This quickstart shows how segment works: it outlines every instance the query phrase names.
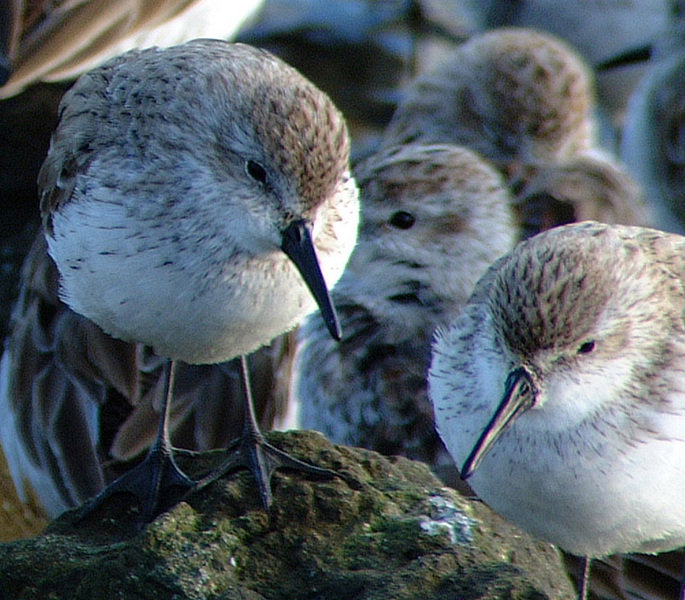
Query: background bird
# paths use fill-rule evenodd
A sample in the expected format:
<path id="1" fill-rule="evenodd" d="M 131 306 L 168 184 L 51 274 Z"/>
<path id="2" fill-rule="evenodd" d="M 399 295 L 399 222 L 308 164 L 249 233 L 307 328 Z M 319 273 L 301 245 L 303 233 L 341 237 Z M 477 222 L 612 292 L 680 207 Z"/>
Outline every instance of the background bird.
<path id="1" fill-rule="evenodd" d="M 335 442 L 366 447 L 388 454 L 400 454 L 429 463 L 443 478 L 455 484 L 454 471 L 435 432 L 432 411 L 426 395 L 426 377 L 433 331 L 457 316 L 476 281 L 493 260 L 513 246 L 515 236 L 510 199 L 502 179 L 496 170 L 468 149 L 443 144 L 429 145 L 413 144 L 384 149 L 354 169 L 361 189 L 362 215 L 358 242 L 345 272 L 331 295 L 341 318 L 343 337 L 340 344 L 330 340 L 316 313 L 310 316 L 298 331 L 291 392 L 300 409 L 300 426 L 319 430 Z"/>
<path id="2" fill-rule="evenodd" d="M 515 196 L 513 203 L 522 236 L 526 238 L 550 228 L 579 221 L 592 220 L 607 223 L 648 226 L 652 224 L 652 216 L 643 199 L 642 191 L 623 165 L 606 153 L 588 152 L 573 157 L 567 161 L 527 165 L 519 180 L 511 183 Z"/>
<path id="3" fill-rule="evenodd" d="M 626 112 L 620 149 L 621 158 L 645 191 L 645 196 L 655 217 L 655 225 L 662 230 L 683 234 L 685 230 L 685 197 L 683 193 L 685 156 L 683 141 L 683 123 L 685 119 L 685 104 L 682 97 L 685 87 L 685 52 L 682 45 L 685 40 L 685 7 L 682 2 L 674 2 L 674 9 L 669 27 L 654 45 L 651 58 L 646 67 L 646 73 L 630 97 Z"/>
<path id="4" fill-rule="evenodd" d="M 591 147 L 594 143 L 595 125 L 592 112 L 593 102 L 592 78 L 586 64 L 572 48 L 556 37 L 530 29 L 520 28 L 503 28 L 475 36 L 444 58 L 442 62 L 418 77 L 409 85 L 402 100 L 384 134 L 382 144 L 387 145 L 415 142 L 460 144 L 473 149 L 508 173 L 516 163 L 542 162 L 564 158 Z"/>
<path id="5" fill-rule="evenodd" d="M 8 0 L 3 6 L 3 27 L 0 37 L 3 53 L 0 60 L 4 67 L 6 81 L 0 87 L 0 99 L 18 94 L 28 86 L 40 81 L 69 81 L 106 60 L 133 48 L 160 45 L 170 46 L 199 37 L 229 38 L 243 21 L 259 6 L 259 0 L 250 0 L 237 5 L 230 5 L 219 0 L 126 0 L 119 2 L 108 2 L 104 0 L 87 0 L 46 2 L 40 1 Z"/>

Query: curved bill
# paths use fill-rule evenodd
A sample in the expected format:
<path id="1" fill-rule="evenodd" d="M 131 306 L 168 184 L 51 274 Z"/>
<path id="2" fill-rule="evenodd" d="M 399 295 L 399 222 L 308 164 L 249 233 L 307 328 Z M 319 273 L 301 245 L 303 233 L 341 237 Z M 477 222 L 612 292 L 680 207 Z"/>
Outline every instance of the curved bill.
<path id="1" fill-rule="evenodd" d="M 307 224 L 304 220 L 297 220 L 290 224 L 283 233 L 281 249 L 291 260 L 297 268 L 320 308 L 323 319 L 331 335 L 335 340 L 340 341 L 341 337 L 341 331 L 337 315 L 319 265 L 315 250 Z"/>
<path id="2" fill-rule="evenodd" d="M 493 416 L 481 434 L 461 469 L 461 479 L 467 479 L 477 469 L 485 455 L 514 420 L 534 405 L 536 397 L 535 389 L 529 373 L 525 368 L 520 367 L 510 372 L 505 383 L 505 390 L 503 398 Z"/>

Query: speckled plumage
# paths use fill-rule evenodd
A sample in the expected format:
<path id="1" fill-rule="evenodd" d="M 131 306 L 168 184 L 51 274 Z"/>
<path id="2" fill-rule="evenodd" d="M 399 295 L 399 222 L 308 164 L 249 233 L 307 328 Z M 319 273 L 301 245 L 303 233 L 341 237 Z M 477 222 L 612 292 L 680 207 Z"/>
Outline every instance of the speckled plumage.
<path id="1" fill-rule="evenodd" d="M 32 487 L 48 515 L 53 517 L 67 509 L 80 505 L 137 462 L 154 439 L 163 393 L 162 371 L 166 359 L 155 354 L 147 347 L 118 340 L 106 334 L 93 323 L 70 310 L 58 297 L 58 272 L 48 255 L 44 236 L 39 235 L 24 264 L 20 296 L 14 308 L 11 330 L 0 370 L 0 437 L 16 485 L 22 497 L 27 495 L 26 485 Z M 233 361 L 214 365 L 180 365 L 171 417 L 172 439 L 177 446 L 198 451 L 224 447 L 241 433 L 243 413 L 239 365 Z M 285 405 L 276 403 L 273 365 L 277 359 L 280 341 L 250 356 L 250 363 L 254 373 L 253 392 L 261 425 L 268 429 L 285 411 Z"/>
<path id="2" fill-rule="evenodd" d="M 428 383 L 440 434 L 457 465 L 466 469 L 471 486 L 493 509 L 528 531 L 576 555 L 598 557 L 617 552 L 661 552 L 685 544 L 685 514 L 681 500 L 685 491 L 685 238 L 650 229 L 588 222 L 557 228 L 529 239 L 493 265 L 479 282 L 463 315 L 437 336 Z M 505 413 L 505 398 L 515 415 L 507 421 L 492 416 Z M 477 442 L 486 428 L 493 436 Z"/>
<path id="3" fill-rule="evenodd" d="M 199 450 L 223 446 L 244 432 L 240 369 L 227 360 L 254 351 L 293 326 L 316 306 L 307 269 L 320 289 L 338 280 L 354 244 L 358 219 L 357 189 L 348 167 L 349 142 L 344 120 L 327 96 L 282 61 L 257 48 L 215 40 L 197 40 L 181 46 L 127 53 L 82 76 L 62 100 L 59 125 L 39 177 L 45 239 L 37 241 L 25 267 L 22 293 L 0 371 L 0 435 L 17 485 L 28 479 L 52 516 L 83 501 L 132 465 L 119 462 L 137 457 L 154 439 L 163 401 L 167 358 L 178 363 L 169 425 L 175 444 Z M 273 420 L 270 356 L 259 353 L 257 370 L 266 370 L 255 390 L 266 425 Z M 316 249 L 308 266 L 292 262 L 310 236 Z M 152 506 L 144 518 L 151 518 L 158 509 Z"/>
<path id="4" fill-rule="evenodd" d="M 456 146 L 416 144 L 384 149 L 354 170 L 361 189 L 362 214 L 359 239 L 346 270 L 332 294 L 342 324 L 343 340 L 338 344 L 329 339 L 316 314 L 309 317 L 300 328 L 291 395 L 300 403 L 301 426 L 320 430 L 335 442 L 363 446 L 388 454 L 402 454 L 425 461 L 447 480 L 454 480 L 454 471 L 433 428 L 433 417 L 426 393 L 426 377 L 432 336 L 435 328 L 458 315 L 474 284 L 490 263 L 513 245 L 515 236 L 509 196 L 498 173 L 473 152 Z"/>
<path id="5" fill-rule="evenodd" d="M 594 143 L 594 123 L 592 115 L 593 95 L 591 76 L 584 62 L 570 47 L 554 36 L 526 28 L 503 28 L 476 36 L 457 48 L 438 65 L 412 82 L 384 134 L 384 145 L 414 142 L 463 144 L 477 151 L 506 170 L 511 161 L 529 162 L 561 159 L 589 147 Z"/>
<path id="6" fill-rule="evenodd" d="M 321 265 L 331 285 L 340 275 L 353 244 L 357 221 L 355 185 L 348 172 L 349 143 L 343 118 L 327 97 L 290 67 L 266 52 L 245 45 L 202 40 L 166 50 L 151 49 L 122 56 L 83 76 L 65 96 L 60 113 L 61 121 L 38 179 L 49 250 L 61 271 L 61 294 L 72 309 L 99 324 L 107 333 L 127 341 L 144 341 L 162 355 L 192 363 L 220 362 L 252 351 L 296 324 L 316 303 L 293 264 L 280 249 L 280 230 L 297 217 L 312 223 L 319 253 L 332 258 Z M 267 184 L 263 185 L 246 171 L 246 161 L 256 162 L 266 170 Z M 170 311 L 169 298 L 175 298 L 175 317 L 161 324 L 159 316 Z M 260 292 L 269 289 L 282 300 L 275 312 L 272 295 Z"/>

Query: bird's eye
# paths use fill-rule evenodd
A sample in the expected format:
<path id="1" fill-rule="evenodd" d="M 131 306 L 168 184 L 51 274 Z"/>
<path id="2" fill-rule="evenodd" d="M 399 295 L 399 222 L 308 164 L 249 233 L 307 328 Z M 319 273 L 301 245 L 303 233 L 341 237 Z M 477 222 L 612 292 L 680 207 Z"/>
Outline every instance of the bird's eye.
<path id="1" fill-rule="evenodd" d="M 256 181 L 261 184 L 265 184 L 267 181 L 267 173 L 265 168 L 261 164 L 257 162 L 252 160 L 248 160 L 246 164 L 246 171 L 250 177 L 251 177 Z"/>
<path id="2" fill-rule="evenodd" d="M 577 351 L 579 355 L 580 354 L 588 354 L 592 352 L 595 348 L 595 341 L 593 340 L 589 340 L 580 345 Z"/>
<path id="3" fill-rule="evenodd" d="M 415 221 L 415 217 L 411 214 L 405 211 L 397 211 L 390 217 L 389 222 L 390 225 L 396 228 L 404 230 L 409 229 L 414 225 Z"/>

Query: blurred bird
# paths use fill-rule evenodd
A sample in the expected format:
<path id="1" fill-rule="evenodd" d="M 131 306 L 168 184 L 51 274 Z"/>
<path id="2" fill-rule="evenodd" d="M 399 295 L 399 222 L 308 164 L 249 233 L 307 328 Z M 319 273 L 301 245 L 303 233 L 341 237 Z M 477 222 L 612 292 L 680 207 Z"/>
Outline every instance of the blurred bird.
<path id="1" fill-rule="evenodd" d="M 70 80 L 108 59 L 132 48 L 152 46 L 169 46 L 200 37 L 228 39 L 242 22 L 258 7 L 260 0 L 249 0 L 239 3 L 229 3 L 224 0 L 120 0 L 113 2 L 106 0 L 68 0 L 49 1 L 7 0 L 0 9 L 0 78 L 6 79 L 0 90 L 0 99 L 18 94 L 27 86 L 38 81 L 55 81 Z"/>
<path id="2" fill-rule="evenodd" d="M 484 29 L 504 27 L 528 27 L 546 31 L 565 40 L 593 67 L 604 64 L 618 56 L 650 44 L 660 37 L 667 24 L 670 0 L 641 0 L 637 2 L 607 2 L 603 0 L 587 0 L 575 3 L 559 2 L 555 0 L 481 0 L 468 2 L 469 7 L 475 14 L 476 23 Z M 644 62 L 621 63 L 620 67 L 596 70 L 598 96 L 602 109 L 606 111 L 616 123 L 620 123 L 629 96 L 645 70 Z"/>
<path id="3" fill-rule="evenodd" d="M 568 45 L 553 36 L 528 29 L 505 28 L 476 36 L 455 50 L 439 65 L 418 77 L 408 86 L 405 96 L 394 115 L 383 136 L 383 145 L 414 143 L 450 143 L 464 145 L 478 152 L 508 174 L 520 163 L 548 162 L 565 159 L 590 148 L 595 143 L 594 130 L 592 77 L 585 63 Z"/>
<path id="4" fill-rule="evenodd" d="M 643 201 L 641 190 L 627 172 L 624 166 L 606 154 L 594 152 L 580 154 L 566 161 L 526 166 L 518 181 L 511 182 L 515 193 L 513 204 L 523 239 L 553 227 L 579 221 L 592 220 L 607 223 L 647 226 L 651 224 L 651 216 Z"/>
<path id="5" fill-rule="evenodd" d="M 654 49 L 647 73 L 630 98 L 625 118 L 620 151 L 622 159 L 645 192 L 645 197 L 655 218 L 655 226 L 663 230 L 683 234 L 685 230 L 685 48 L 685 11 L 681 5 L 681 12 L 675 12 L 671 26 Z"/>
<path id="6" fill-rule="evenodd" d="M 443 144 L 430 145 L 412 144 L 384 149 L 356 167 L 355 174 L 361 189 L 362 215 L 358 242 L 344 274 L 332 294 L 344 331 L 340 344 L 332 341 L 315 313 L 305 320 L 298 333 L 291 396 L 300 406 L 300 426 L 319 430 L 337 443 L 366 447 L 389 455 L 400 454 L 426 462 L 446 481 L 456 484 L 456 473 L 433 427 L 433 416 L 426 390 L 426 379 L 433 331 L 459 314 L 475 283 L 491 262 L 512 247 L 516 238 L 508 193 L 499 173 L 469 149 Z"/>

